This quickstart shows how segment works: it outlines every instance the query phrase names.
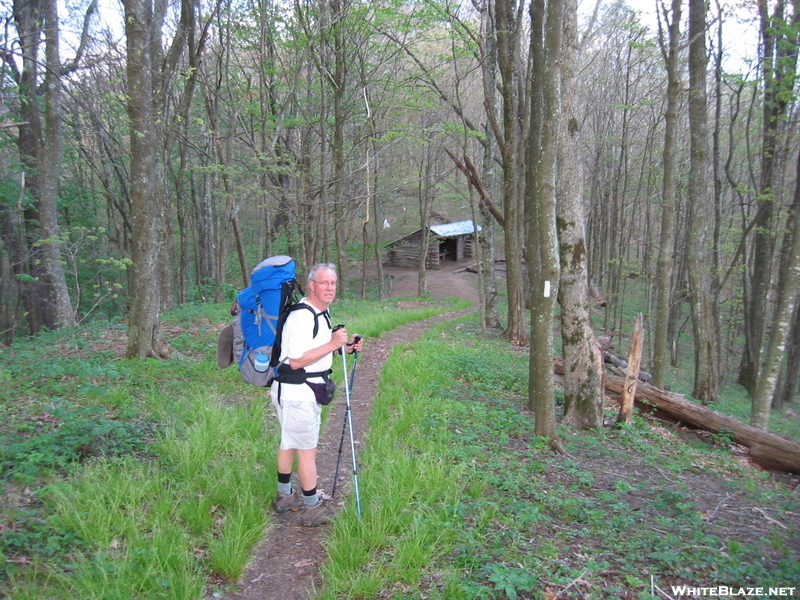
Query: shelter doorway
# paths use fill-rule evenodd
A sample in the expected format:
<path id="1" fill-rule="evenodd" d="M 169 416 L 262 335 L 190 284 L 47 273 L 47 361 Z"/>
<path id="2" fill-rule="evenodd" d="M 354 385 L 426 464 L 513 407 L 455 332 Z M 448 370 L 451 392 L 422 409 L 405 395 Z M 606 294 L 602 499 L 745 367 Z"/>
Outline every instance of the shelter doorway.
<path id="1" fill-rule="evenodd" d="M 447 238 L 441 240 L 439 244 L 439 261 L 458 261 L 458 247 L 457 238 Z"/>

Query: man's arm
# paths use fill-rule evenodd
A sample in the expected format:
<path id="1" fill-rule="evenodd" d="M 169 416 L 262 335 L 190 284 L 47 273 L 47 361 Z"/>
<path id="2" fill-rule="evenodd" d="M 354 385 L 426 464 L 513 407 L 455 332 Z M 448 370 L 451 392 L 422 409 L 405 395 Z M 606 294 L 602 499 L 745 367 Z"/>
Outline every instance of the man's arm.
<path id="1" fill-rule="evenodd" d="M 303 368 L 316 362 L 328 354 L 336 351 L 347 343 L 348 339 L 346 328 L 342 328 L 333 332 L 331 340 L 327 343 L 321 346 L 309 350 L 305 352 L 298 358 L 290 358 L 288 362 L 291 369 L 295 370 Z"/>

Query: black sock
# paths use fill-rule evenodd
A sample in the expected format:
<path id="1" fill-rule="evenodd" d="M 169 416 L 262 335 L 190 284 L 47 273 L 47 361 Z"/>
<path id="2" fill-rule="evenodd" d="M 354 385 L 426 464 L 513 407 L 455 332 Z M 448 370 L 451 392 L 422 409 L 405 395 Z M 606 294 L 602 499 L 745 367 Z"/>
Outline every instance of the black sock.
<path id="1" fill-rule="evenodd" d="M 278 483 L 284 483 L 282 484 L 291 483 L 291 477 L 292 473 L 291 472 L 287 473 L 284 473 L 278 472 Z"/>

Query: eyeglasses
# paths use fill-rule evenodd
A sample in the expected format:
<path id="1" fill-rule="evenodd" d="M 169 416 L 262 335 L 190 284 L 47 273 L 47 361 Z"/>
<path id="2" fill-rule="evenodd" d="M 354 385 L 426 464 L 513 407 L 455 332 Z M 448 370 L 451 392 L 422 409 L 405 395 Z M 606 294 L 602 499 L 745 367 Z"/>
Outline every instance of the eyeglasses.
<path id="1" fill-rule="evenodd" d="M 328 288 L 333 288 L 337 287 L 337 282 L 335 281 L 323 281 L 311 280 L 318 285 Z"/>

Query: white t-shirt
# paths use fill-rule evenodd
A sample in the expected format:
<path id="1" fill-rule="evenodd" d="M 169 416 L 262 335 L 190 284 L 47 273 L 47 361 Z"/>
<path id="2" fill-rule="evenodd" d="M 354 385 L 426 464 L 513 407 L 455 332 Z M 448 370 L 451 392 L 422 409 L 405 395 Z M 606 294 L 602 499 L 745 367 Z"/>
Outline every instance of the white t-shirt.
<path id="1" fill-rule="evenodd" d="M 304 309 L 295 310 L 289 314 L 284 324 L 280 360 L 295 359 L 301 358 L 306 351 L 325 345 L 331 340 L 332 332 L 328 319 L 323 315 L 315 316 L 318 312 L 304 297 L 301 302 L 308 304 L 313 311 Z M 333 353 L 328 353 L 316 362 L 305 367 L 306 373 L 328 371 L 332 367 L 333 359 Z M 293 397 L 294 388 L 303 388 L 310 391 L 310 387 L 303 385 L 281 384 L 284 388 L 281 395 L 287 392 Z M 315 317 L 318 323 L 318 330 L 316 336 L 312 337 Z M 313 382 L 323 382 L 322 377 L 309 379 Z M 276 390 L 277 385 L 273 385 L 271 389 Z M 313 400 L 313 391 L 311 395 Z"/>

